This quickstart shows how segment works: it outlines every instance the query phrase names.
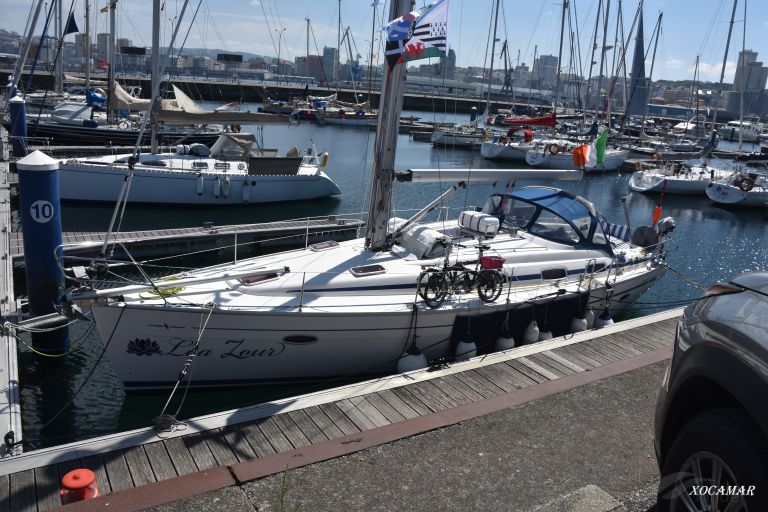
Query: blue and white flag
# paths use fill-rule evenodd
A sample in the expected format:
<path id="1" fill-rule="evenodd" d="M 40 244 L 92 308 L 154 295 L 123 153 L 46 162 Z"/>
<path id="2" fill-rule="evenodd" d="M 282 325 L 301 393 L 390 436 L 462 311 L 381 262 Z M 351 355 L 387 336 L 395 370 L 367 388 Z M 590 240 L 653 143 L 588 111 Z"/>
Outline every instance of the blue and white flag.
<path id="1" fill-rule="evenodd" d="M 447 49 L 448 0 L 440 0 L 421 9 L 411 12 L 392 21 L 386 26 L 387 40 L 385 54 L 390 68 L 398 63 L 425 58 L 445 56 Z"/>
<path id="2" fill-rule="evenodd" d="M 624 241 L 630 241 L 630 228 L 626 225 L 616 224 L 610 223 L 602 219 L 601 218 L 600 223 L 605 233 L 612 237 L 620 239 Z"/>

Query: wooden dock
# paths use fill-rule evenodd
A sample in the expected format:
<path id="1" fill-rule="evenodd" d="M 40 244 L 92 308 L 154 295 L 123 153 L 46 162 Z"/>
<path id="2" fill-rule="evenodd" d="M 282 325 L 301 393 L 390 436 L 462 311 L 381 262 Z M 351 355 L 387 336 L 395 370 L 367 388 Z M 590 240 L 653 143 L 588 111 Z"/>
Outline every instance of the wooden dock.
<path id="1" fill-rule="evenodd" d="M 292 247 L 300 247 L 320 241 L 330 240 L 341 241 L 355 238 L 363 224 L 361 221 L 332 217 L 312 218 L 254 224 L 244 224 L 216 226 L 208 223 L 200 227 L 124 232 L 113 234 L 111 239 L 123 244 L 134 258 L 148 258 L 213 250 L 220 250 L 233 253 L 237 244 L 237 257 L 245 257 L 264 252 L 267 248 L 274 249 Z M 72 256 L 95 257 L 101 250 L 106 234 L 102 232 L 69 232 L 62 234 L 64 254 Z M 8 233 L 11 258 L 18 264 L 23 264 L 23 232 Z M 115 249 L 114 259 L 123 259 L 127 256 L 118 244 Z"/>
<path id="2" fill-rule="evenodd" d="M 622 322 L 612 326 L 477 357 L 465 363 L 382 378 L 292 398 L 185 420 L 183 429 L 162 433 L 146 428 L 25 453 L 0 462 L 0 510 L 38 512 L 59 505 L 58 482 L 72 468 L 85 467 L 95 471 L 103 495 L 188 475 L 179 484 L 198 474 L 197 482 L 206 482 L 207 488 L 193 489 L 193 494 L 264 476 L 266 470 L 276 472 L 306 464 L 325 449 L 331 457 L 417 433 L 410 425 L 423 418 L 422 432 L 452 424 L 531 400 L 549 393 L 590 382 L 668 358 L 680 309 Z M 109 510 L 125 510 L 125 492 L 110 499 Z M 138 501 L 147 507 L 153 498 L 152 492 L 142 492 Z M 142 508 L 132 500 L 131 507 Z"/>
<path id="3" fill-rule="evenodd" d="M 0 127 L 0 317 L 16 322 L 17 307 L 14 293 L 12 259 L 10 251 L 11 203 L 9 173 L 9 147 L 7 133 L 4 128 Z M 2 329 L 0 356 L 0 435 L 5 436 L 12 432 L 15 441 L 21 441 L 22 437 L 17 355 L 17 343 L 11 331 Z M 0 459 L 21 453 L 21 444 L 9 447 L 5 442 L 0 447 Z"/>

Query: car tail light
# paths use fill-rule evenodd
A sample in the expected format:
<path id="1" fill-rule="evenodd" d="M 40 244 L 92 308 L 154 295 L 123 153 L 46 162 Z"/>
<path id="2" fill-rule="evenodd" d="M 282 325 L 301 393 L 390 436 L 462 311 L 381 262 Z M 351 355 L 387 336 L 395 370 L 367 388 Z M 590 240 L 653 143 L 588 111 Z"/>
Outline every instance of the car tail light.
<path id="1" fill-rule="evenodd" d="M 704 295 L 706 297 L 724 295 L 743 292 L 744 288 L 729 284 L 730 283 L 717 283 L 707 289 Z"/>

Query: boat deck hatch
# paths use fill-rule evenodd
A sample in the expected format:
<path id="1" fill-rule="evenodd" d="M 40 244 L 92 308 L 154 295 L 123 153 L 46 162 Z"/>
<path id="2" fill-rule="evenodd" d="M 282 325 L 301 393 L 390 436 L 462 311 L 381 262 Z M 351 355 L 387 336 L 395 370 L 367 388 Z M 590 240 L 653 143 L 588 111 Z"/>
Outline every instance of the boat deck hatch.
<path id="1" fill-rule="evenodd" d="M 382 274 L 386 272 L 385 268 L 382 265 L 374 264 L 372 265 L 368 265 L 350 268 L 350 271 L 354 276 L 359 277 L 370 275 Z"/>

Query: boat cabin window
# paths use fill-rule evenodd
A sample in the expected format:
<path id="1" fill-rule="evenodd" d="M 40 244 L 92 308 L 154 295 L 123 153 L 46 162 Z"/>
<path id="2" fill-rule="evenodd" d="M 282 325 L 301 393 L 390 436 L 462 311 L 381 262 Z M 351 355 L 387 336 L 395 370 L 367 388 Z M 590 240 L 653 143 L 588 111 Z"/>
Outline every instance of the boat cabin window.
<path id="1" fill-rule="evenodd" d="M 192 163 L 192 167 L 198 169 L 208 169 L 208 163 L 204 161 L 195 161 L 193 162 Z"/>
<path id="2" fill-rule="evenodd" d="M 375 264 L 371 264 L 373 265 L 368 265 L 350 268 L 350 272 L 356 277 L 380 274 L 385 273 L 385 268 L 381 265 Z"/>
<path id="3" fill-rule="evenodd" d="M 217 169 L 225 169 L 225 170 L 230 168 L 230 164 L 227 162 L 217 162 L 214 164 L 214 168 Z"/>
<path id="4" fill-rule="evenodd" d="M 545 269 L 541 271 L 541 275 L 543 280 L 562 279 L 566 277 L 567 273 L 566 269 L 560 268 L 553 269 Z"/>
<path id="5" fill-rule="evenodd" d="M 601 223 L 596 223 L 594 234 L 593 233 L 592 242 L 598 245 L 602 245 L 607 244 L 607 239 L 604 233 Z"/>
<path id="6" fill-rule="evenodd" d="M 548 211 L 542 211 L 534 223 L 527 229 L 530 233 L 535 234 L 556 242 L 571 244 L 578 243 L 580 238 L 576 231 L 568 224 L 564 222 L 562 218 Z"/>
<path id="7" fill-rule="evenodd" d="M 162 160 L 148 160 L 140 162 L 140 165 L 145 166 L 161 167 L 165 167 L 168 165 L 166 161 Z"/>

